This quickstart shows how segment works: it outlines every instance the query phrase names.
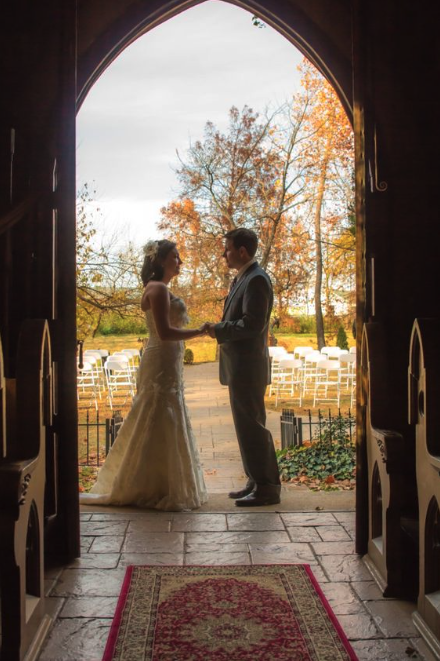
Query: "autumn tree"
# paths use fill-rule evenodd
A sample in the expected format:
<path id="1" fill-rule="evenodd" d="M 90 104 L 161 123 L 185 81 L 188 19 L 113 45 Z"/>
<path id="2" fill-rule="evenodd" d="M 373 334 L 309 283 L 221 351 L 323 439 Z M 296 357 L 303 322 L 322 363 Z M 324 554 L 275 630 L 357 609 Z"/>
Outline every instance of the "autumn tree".
<path id="1" fill-rule="evenodd" d="M 95 193 L 86 182 L 78 192 L 77 199 L 77 325 L 78 338 L 83 340 L 89 336 L 94 336 L 106 315 L 115 314 L 122 318 L 129 317 L 140 318 L 139 305 L 142 289 L 140 285 L 139 266 L 142 262 L 139 248 L 130 243 L 121 249 L 118 236 L 103 237 L 98 244 L 95 222 L 91 210 Z M 95 212 L 100 213 L 98 208 Z"/>
<path id="2" fill-rule="evenodd" d="M 352 198 L 352 169 L 353 155 L 352 132 L 335 92 L 308 62 L 302 64 L 302 91 L 276 111 L 262 116 L 245 106 L 241 112 L 235 107 L 230 110 L 228 128 L 222 133 L 211 121 L 206 124 L 203 139 L 190 144 L 176 171 L 179 187 L 179 196 L 162 209 L 159 229 L 174 236 L 186 261 L 179 284 L 199 314 L 208 318 L 219 315 L 230 277 L 222 260 L 223 238 L 227 231 L 242 226 L 254 229 L 259 237 L 259 261 L 271 276 L 274 288 L 277 317 L 287 318 L 293 304 L 308 298 L 309 283 L 314 282 L 314 303 L 319 347 L 325 345 L 322 293 L 327 294 L 327 316 L 334 307 L 335 292 L 343 300 L 354 262 L 353 236 L 348 230 L 347 217 Z"/>
<path id="3" fill-rule="evenodd" d="M 199 296 L 199 306 L 218 315 L 228 286 L 229 278 L 224 262 L 220 257 L 223 251 L 223 236 L 228 231 L 241 226 L 253 228 L 260 238 L 260 263 L 271 273 L 280 301 L 288 301 L 293 289 L 302 280 L 302 269 L 298 255 L 302 254 L 302 231 L 295 215 L 296 209 L 305 199 L 301 125 L 304 112 L 294 113 L 285 106 L 272 115 L 262 118 L 246 106 L 241 113 L 235 107 L 230 110 L 228 131 L 221 133 L 211 121 L 206 124 L 204 138 L 190 145 L 185 158 L 181 158 L 177 173 L 180 189 L 179 197 L 162 210 L 160 229 L 165 232 L 172 232 L 189 264 L 189 269 L 184 278 L 193 297 Z M 297 239 L 292 241 L 292 227 L 297 227 Z"/>
<path id="4" fill-rule="evenodd" d="M 353 134 L 345 112 L 333 88 L 305 58 L 300 67 L 303 91 L 295 100 L 302 107 L 307 106 L 304 121 L 308 129 L 306 133 L 310 137 L 305 153 L 307 154 L 306 185 L 311 194 L 308 200 L 315 250 L 314 260 L 315 266 L 315 276 L 314 299 L 318 346 L 321 349 L 325 344 L 324 320 L 322 298 L 325 265 L 324 261 L 327 254 L 327 276 L 344 273 L 344 264 L 354 264 L 354 236 L 346 229 L 349 223 L 353 175 Z M 336 262 L 339 268 L 335 269 Z"/>

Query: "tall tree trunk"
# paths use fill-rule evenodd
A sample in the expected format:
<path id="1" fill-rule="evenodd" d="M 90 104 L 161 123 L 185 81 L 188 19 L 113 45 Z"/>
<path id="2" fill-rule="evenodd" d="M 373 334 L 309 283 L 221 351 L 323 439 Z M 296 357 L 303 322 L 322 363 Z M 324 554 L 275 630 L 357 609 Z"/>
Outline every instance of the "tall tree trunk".
<path id="1" fill-rule="evenodd" d="M 321 242 L 321 233 L 320 214 L 322 202 L 322 195 L 321 197 L 321 201 L 317 203 L 317 206 L 315 210 L 315 235 L 316 257 L 316 272 L 314 298 L 315 310 L 316 329 L 318 348 L 320 350 L 325 346 L 324 325 L 321 297 L 322 281 L 322 273 L 323 267 L 322 263 Z"/>
<path id="2" fill-rule="evenodd" d="M 314 224 L 315 236 L 316 262 L 316 272 L 314 298 L 317 341 L 319 351 L 325 346 L 324 323 L 322 308 L 322 299 L 321 301 L 322 289 L 323 265 L 321 235 L 321 214 L 325 188 L 329 147 L 328 142 L 322 167 L 318 181 L 318 189 L 315 210 Z"/>

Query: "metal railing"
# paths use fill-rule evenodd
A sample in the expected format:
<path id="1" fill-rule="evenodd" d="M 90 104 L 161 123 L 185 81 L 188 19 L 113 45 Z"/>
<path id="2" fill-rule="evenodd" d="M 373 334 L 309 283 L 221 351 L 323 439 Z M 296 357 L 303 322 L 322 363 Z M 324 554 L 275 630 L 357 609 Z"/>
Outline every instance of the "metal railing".
<path id="1" fill-rule="evenodd" d="M 107 418 L 102 421 L 98 409 L 94 415 L 87 409 L 85 422 L 78 422 L 79 440 L 79 465 L 83 467 L 86 466 L 92 466 L 99 467 L 109 452 L 116 438 L 123 421 L 120 411 L 115 411 L 111 418 Z"/>
<path id="2" fill-rule="evenodd" d="M 324 416 L 320 410 L 314 416 L 309 408 L 307 416 L 296 416 L 293 409 L 282 409 L 282 413 L 280 421 L 281 425 L 281 445 L 282 449 L 295 446 L 301 446 L 304 441 L 315 441 L 332 443 L 336 441 L 350 444 L 354 442 L 356 421 L 349 410 L 347 415 L 341 415 L 340 409 L 337 416 L 334 416 L 329 409 L 328 416 Z"/>

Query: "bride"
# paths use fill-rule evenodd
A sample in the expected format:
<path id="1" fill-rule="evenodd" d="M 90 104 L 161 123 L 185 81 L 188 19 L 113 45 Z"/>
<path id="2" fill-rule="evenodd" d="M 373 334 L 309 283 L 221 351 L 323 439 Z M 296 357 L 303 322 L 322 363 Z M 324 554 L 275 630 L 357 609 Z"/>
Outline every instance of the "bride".
<path id="1" fill-rule="evenodd" d="M 149 241 L 144 248 L 145 257 L 141 277 L 145 286 L 140 307 L 145 312 L 149 336 L 148 344 L 143 353 L 138 373 L 137 393 L 133 400 L 132 408 L 124 422 L 90 493 L 80 495 L 80 503 L 103 505 L 133 505 L 161 510 L 175 511 L 197 508 L 208 499 L 197 448 L 184 398 L 183 383 L 183 341 L 206 334 L 206 323 L 197 329 L 183 329 L 188 320 L 184 301 L 173 295 L 168 288 L 171 279 L 178 274 L 182 263 L 175 243 L 167 240 Z"/>

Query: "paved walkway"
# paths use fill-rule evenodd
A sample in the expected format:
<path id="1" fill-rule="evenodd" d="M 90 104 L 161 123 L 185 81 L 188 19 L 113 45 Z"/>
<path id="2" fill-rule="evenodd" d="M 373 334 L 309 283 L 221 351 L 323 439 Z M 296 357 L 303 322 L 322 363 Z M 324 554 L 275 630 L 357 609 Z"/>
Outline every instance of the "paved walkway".
<path id="1" fill-rule="evenodd" d="M 228 390 L 218 382 L 218 363 L 205 364 L 185 367 L 185 395 L 191 418 L 193 430 L 197 440 L 209 495 L 209 502 L 202 507 L 202 511 L 229 511 L 235 509 L 235 503 L 225 496 L 230 491 L 242 487 L 246 481 L 243 471 L 230 408 Z M 305 486 L 284 485 L 282 491 L 282 504 L 265 508 L 269 511 L 299 511 L 319 509 L 353 510 L 355 506 L 355 491 L 323 492 L 312 492 Z M 276 448 L 281 448 L 281 436 L 280 413 L 267 410 L 267 425 L 273 436 Z"/>
<path id="2" fill-rule="evenodd" d="M 39 661 L 99 661 L 102 657 L 126 567 L 130 564 L 216 565 L 243 564 L 309 563 L 333 610 L 361 661 L 382 661 L 433 660 L 410 619 L 416 604 L 398 600 L 384 599 L 361 558 L 355 554 L 354 543 L 355 518 L 353 492 L 314 493 L 303 487 L 283 487 L 282 504 L 249 512 L 239 512 L 225 492 L 243 484 L 244 479 L 230 413 L 226 389 L 218 384 L 216 364 L 185 367 L 186 392 L 195 434 L 198 440 L 209 491 L 209 503 L 197 512 L 181 513 L 142 511 L 132 508 L 82 507 L 81 522 L 82 556 L 67 567 L 47 573 L 46 587 L 50 609 L 57 618 Z M 268 412 L 268 426 L 279 443 L 279 414 Z"/>
<path id="3" fill-rule="evenodd" d="M 205 472 L 205 479 L 210 493 L 224 493 L 236 488 L 241 488 L 246 480 L 244 475 L 229 402 L 228 388 L 219 383 L 217 362 L 185 367 L 185 395 L 187 404 L 190 411 L 192 427 L 197 440 L 200 453 Z M 280 439 L 280 414 L 268 410 L 267 425 L 273 435 L 276 446 L 281 448 Z"/>

